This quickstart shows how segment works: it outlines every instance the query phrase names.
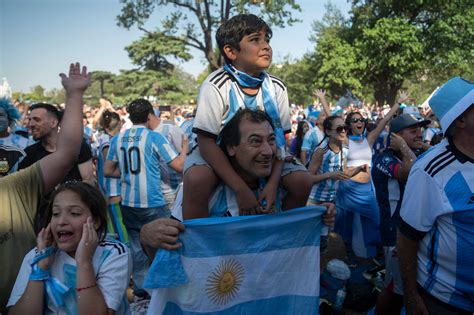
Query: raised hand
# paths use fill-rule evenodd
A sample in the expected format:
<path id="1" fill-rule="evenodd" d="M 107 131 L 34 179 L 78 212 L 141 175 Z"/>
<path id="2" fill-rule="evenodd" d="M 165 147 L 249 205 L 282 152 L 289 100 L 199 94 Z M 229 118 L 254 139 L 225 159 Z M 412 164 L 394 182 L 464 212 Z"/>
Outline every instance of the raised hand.
<path id="1" fill-rule="evenodd" d="M 405 140 L 401 137 L 398 135 L 394 133 L 391 133 L 390 136 L 390 148 L 397 152 L 398 152 L 407 145 Z"/>
<path id="2" fill-rule="evenodd" d="M 81 72 L 81 67 L 79 63 L 70 63 L 69 75 L 67 76 L 63 73 L 59 74 L 62 80 L 62 84 L 67 92 L 84 92 L 90 84 L 90 79 L 85 66 L 83 66 Z"/>
<path id="3" fill-rule="evenodd" d="M 78 263 L 85 262 L 92 262 L 92 257 L 98 245 L 98 236 L 96 231 L 94 225 L 92 218 L 88 217 L 86 222 L 83 226 L 83 231 L 81 239 L 76 250 L 75 259 Z"/>
<path id="4" fill-rule="evenodd" d="M 317 89 L 314 91 L 314 95 L 319 98 L 321 99 L 325 97 L 326 91 L 327 90 L 321 89 Z"/>
<path id="5" fill-rule="evenodd" d="M 401 103 L 409 99 L 409 94 L 405 91 L 401 91 L 400 90 L 399 95 L 398 103 Z"/>
<path id="6" fill-rule="evenodd" d="M 37 237 L 37 249 L 40 251 L 46 248 L 51 246 L 55 246 L 54 239 L 52 235 L 51 228 L 51 224 L 47 224 L 49 225 L 45 228 L 41 229 Z M 45 258 L 38 262 L 38 266 L 42 269 L 44 270 L 48 270 L 52 263 L 53 263 L 54 255 Z"/>

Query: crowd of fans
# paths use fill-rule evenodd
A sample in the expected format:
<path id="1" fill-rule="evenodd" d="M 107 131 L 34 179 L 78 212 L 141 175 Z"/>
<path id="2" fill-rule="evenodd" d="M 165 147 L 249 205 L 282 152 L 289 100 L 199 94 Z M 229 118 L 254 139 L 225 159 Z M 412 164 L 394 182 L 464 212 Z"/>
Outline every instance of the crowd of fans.
<path id="1" fill-rule="evenodd" d="M 384 270 L 384 284 L 378 287 L 377 314 L 399 314 L 403 306 L 417 314 L 465 314 L 474 312 L 471 268 L 467 266 L 472 249 L 473 177 L 473 142 L 468 138 L 473 131 L 473 84 L 460 78 L 448 81 L 430 101 L 432 108 L 415 104 L 403 91 L 395 104 L 380 106 L 365 103 L 337 105 L 327 103 L 325 90 L 315 90 L 315 103 L 308 105 L 289 105 L 284 83 L 269 75 L 259 75 L 270 65 L 271 57 L 253 62 L 248 56 L 257 44 L 263 52 L 270 52 L 271 29 L 260 19 L 252 15 L 238 15 L 217 32 L 217 43 L 228 64 L 208 76 L 201 87 L 196 107 L 177 106 L 166 112 L 145 99 L 137 99 L 120 108 L 103 98 L 96 104 L 83 105 L 82 94 L 89 83 L 87 71 L 73 63 L 68 76 L 62 75 L 66 96 L 66 104 L 36 103 L 30 106 L 5 99 L 0 100 L 0 180 L 2 216 L 1 255 L 2 271 L 9 275 L 2 279 L 0 308 L 9 307 L 11 314 L 28 314 L 45 309 L 63 314 L 109 312 L 126 315 L 130 308 L 134 314 L 143 313 L 150 298 L 142 284 L 156 249 L 178 249 L 177 236 L 185 227 L 176 219 L 266 214 L 312 205 L 321 205 L 327 208 L 321 240 L 322 255 L 332 250 L 334 236 L 342 239 L 347 264 L 367 266 L 361 273 L 370 280 Z M 242 24 L 250 30 L 235 36 Z M 238 50 L 228 37 L 237 36 Z M 20 260 L 7 259 L 7 255 L 18 256 Z M 10 219 L 12 227 L 4 227 Z"/>

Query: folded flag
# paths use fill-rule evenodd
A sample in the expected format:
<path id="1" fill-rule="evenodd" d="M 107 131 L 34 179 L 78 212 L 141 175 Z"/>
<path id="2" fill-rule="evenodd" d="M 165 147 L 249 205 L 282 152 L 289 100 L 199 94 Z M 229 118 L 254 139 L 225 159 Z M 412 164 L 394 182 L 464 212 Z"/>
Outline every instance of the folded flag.
<path id="1" fill-rule="evenodd" d="M 319 306 L 319 268 L 320 254 L 319 245 L 322 217 L 326 209 L 322 207 L 312 206 L 269 215 L 197 219 L 184 222 L 186 229 L 179 237 L 183 246 L 177 251 L 160 250 L 150 268 L 144 285 L 149 291 L 152 297 L 147 314 L 254 314 L 258 312 L 266 314 L 317 314 Z"/>

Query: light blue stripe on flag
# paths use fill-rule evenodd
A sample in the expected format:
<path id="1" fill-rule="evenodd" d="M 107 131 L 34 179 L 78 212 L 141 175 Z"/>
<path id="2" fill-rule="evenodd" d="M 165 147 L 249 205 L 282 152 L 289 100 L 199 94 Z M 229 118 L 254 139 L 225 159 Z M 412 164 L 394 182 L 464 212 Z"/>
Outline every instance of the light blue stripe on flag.
<path id="1" fill-rule="evenodd" d="M 150 269 L 144 286 L 150 289 L 152 297 L 148 314 L 238 313 L 248 314 L 270 310 L 272 314 L 317 314 L 319 304 L 319 241 L 321 226 L 321 218 L 326 208 L 313 206 L 270 215 L 198 219 L 185 221 L 186 230 L 179 236 L 183 246 L 177 251 L 159 251 Z"/>

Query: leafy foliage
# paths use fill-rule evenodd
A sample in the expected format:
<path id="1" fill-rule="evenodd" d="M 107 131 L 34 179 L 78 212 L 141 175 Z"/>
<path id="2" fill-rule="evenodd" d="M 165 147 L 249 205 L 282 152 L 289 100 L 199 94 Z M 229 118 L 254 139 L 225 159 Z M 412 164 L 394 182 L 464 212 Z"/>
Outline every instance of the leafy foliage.
<path id="1" fill-rule="evenodd" d="M 168 65 L 162 58 L 168 54 L 187 61 L 190 55 L 185 55 L 190 47 L 200 50 L 208 62 L 211 70 L 219 68 L 222 64 L 222 60 L 215 50 L 213 41 L 214 33 L 220 24 L 228 20 L 232 14 L 248 12 L 262 15 L 271 24 L 278 27 L 292 24 L 299 21 L 292 16 L 292 10 L 300 10 L 300 6 L 291 0 L 279 0 L 267 1 L 257 0 L 247 1 L 223 0 L 219 1 L 215 0 L 120 0 L 123 4 L 121 14 L 117 17 L 119 26 L 129 29 L 134 26 L 145 32 L 148 36 L 143 43 L 134 43 L 134 46 L 146 45 L 146 57 L 139 58 L 135 49 L 128 48 L 130 57 L 143 67 L 148 63 L 148 69 L 153 69 L 158 65 Z M 155 12 L 159 12 L 165 9 L 172 10 L 161 22 L 154 32 L 146 28 L 147 23 Z M 175 50 L 182 47 L 180 56 Z M 158 43 L 150 44 L 154 40 Z M 166 48 L 172 48 L 171 52 Z"/>

